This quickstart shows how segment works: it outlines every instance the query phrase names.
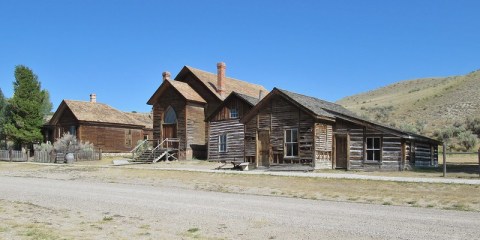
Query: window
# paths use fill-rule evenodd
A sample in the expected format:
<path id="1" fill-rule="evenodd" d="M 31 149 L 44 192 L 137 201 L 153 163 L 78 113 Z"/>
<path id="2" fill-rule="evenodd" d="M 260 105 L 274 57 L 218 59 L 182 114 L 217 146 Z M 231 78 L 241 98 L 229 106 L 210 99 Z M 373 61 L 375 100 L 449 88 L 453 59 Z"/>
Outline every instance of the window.
<path id="1" fill-rule="evenodd" d="M 379 137 L 367 137 L 366 139 L 367 145 L 366 149 L 367 155 L 367 160 L 372 161 L 380 161 L 381 159 L 381 138 Z"/>
<path id="2" fill-rule="evenodd" d="M 298 129 L 288 129 L 286 130 L 285 131 L 285 156 L 288 157 L 293 157 L 298 156 Z"/>
<path id="3" fill-rule="evenodd" d="M 74 136 L 76 136 L 76 127 L 74 126 L 70 126 L 69 131 L 70 134 Z"/>
<path id="4" fill-rule="evenodd" d="M 173 124 L 177 123 L 177 118 L 176 114 L 174 110 L 171 106 L 169 106 L 166 111 L 164 117 L 164 123 L 167 124 Z"/>
<path id="5" fill-rule="evenodd" d="M 219 137 L 219 152 L 227 152 L 227 134 L 221 134 Z"/>
<path id="6" fill-rule="evenodd" d="M 238 110 L 237 108 L 231 108 L 230 111 L 230 118 L 237 118 L 239 117 Z"/>
<path id="7" fill-rule="evenodd" d="M 125 146 L 130 147 L 131 147 L 132 143 L 132 134 L 131 130 L 127 130 L 126 128 L 125 133 Z"/>

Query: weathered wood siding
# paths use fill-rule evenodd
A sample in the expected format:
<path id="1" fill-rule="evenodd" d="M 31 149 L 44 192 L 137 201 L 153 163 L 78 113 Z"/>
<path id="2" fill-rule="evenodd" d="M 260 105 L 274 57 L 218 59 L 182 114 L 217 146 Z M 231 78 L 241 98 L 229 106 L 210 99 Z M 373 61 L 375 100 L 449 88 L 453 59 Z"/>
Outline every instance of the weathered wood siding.
<path id="1" fill-rule="evenodd" d="M 153 138 L 156 139 L 162 140 L 162 126 L 165 112 L 170 105 L 173 108 L 177 116 L 177 137 L 180 140 L 179 145 L 179 160 L 186 160 L 187 141 L 186 120 L 186 102 L 181 95 L 179 95 L 174 89 L 169 89 L 161 96 L 153 106 Z"/>
<path id="2" fill-rule="evenodd" d="M 208 152 L 208 159 L 213 160 L 242 161 L 244 158 L 244 145 L 245 141 L 244 126 L 238 119 L 229 119 L 231 120 L 218 121 L 210 122 L 210 128 Z M 219 152 L 219 136 L 222 134 L 226 134 L 227 138 L 227 152 Z"/>
<path id="3" fill-rule="evenodd" d="M 78 131 L 80 135 L 79 139 L 84 142 L 88 142 L 93 143 L 95 147 L 102 149 L 103 152 L 128 152 L 133 149 L 138 141 L 144 138 L 142 129 L 136 129 L 124 127 L 125 128 L 119 127 L 102 125 L 98 125 L 80 125 Z"/>
<path id="4" fill-rule="evenodd" d="M 246 127 L 247 131 L 245 137 L 247 138 L 245 154 L 247 158 L 256 152 L 256 145 L 254 145 L 252 140 L 254 133 L 256 138 L 257 130 L 269 130 L 270 134 L 270 144 L 269 155 L 271 164 L 313 164 L 314 154 L 314 140 L 313 135 L 314 119 L 289 102 L 277 96 L 272 99 L 265 107 L 260 110 L 256 117 L 258 122 L 253 120 L 248 123 Z M 285 131 L 288 129 L 298 129 L 298 156 L 292 157 L 285 157 L 285 141 L 284 143 Z M 258 156 L 254 156 L 258 159 Z"/>
<path id="5" fill-rule="evenodd" d="M 206 124 L 204 120 L 204 108 L 205 107 L 188 103 L 186 106 L 186 158 L 189 159 L 195 158 L 196 159 L 206 159 L 205 132 Z"/>
<path id="6" fill-rule="evenodd" d="M 333 138 L 333 127 L 331 124 L 321 123 L 315 123 L 315 169 L 328 169 L 332 167 L 332 160 Z"/>
<path id="7" fill-rule="evenodd" d="M 236 98 L 231 98 L 231 100 L 224 104 L 226 105 L 220 109 L 211 119 L 211 121 L 219 121 L 224 120 L 231 119 L 230 114 L 230 109 L 234 108 L 237 109 L 239 115 L 238 119 L 244 116 L 247 112 L 251 110 L 252 107 L 243 100 Z"/>
<path id="8" fill-rule="evenodd" d="M 245 160 L 252 163 L 255 163 L 257 158 L 256 157 L 256 142 L 257 138 L 256 134 L 257 124 L 257 118 L 255 117 L 245 124 Z"/>
<path id="9" fill-rule="evenodd" d="M 394 135 L 382 132 L 376 129 L 364 127 L 359 125 L 341 120 L 338 120 L 336 124 L 336 131 L 339 132 L 348 133 L 350 137 L 349 166 L 350 169 L 377 170 L 403 170 L 404 166 L 402 164 L 402 138 Z M 366 137 L 379 137 L 381 142 L 380 144 L 381 148 L 381 160 L 377 161 L 367 160 L 366 153 Z M 406 153 L 407 157 L 408 153 Z"/>

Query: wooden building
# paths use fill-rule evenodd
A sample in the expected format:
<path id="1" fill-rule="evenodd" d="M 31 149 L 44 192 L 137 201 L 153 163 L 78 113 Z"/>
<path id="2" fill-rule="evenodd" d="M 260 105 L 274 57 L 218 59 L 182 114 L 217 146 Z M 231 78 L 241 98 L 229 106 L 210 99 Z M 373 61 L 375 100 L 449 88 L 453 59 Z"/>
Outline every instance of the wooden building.
<path id="1" fill-rule="evenodd" d="M 374 170 L 402 170 L 417 166 L 438 166 L 438 146 L 440 142 L 426 137 L 406 132 L 366 120 L 360 117 L 339 105 L 318 99 L 275 88 L 241 119 L 241 123 L 245 123 L 245 160 L 258 167 L 263 166 L 267 167 L 277 165 L 308 165 L 315 169 L 326 168 L 336 168 Z"/>
<path id="2" fill-rule="evenodd" d="M 221 160 L 230 161 L 244 161 L 244 126 L 239 120 L 254 107 L 258 102 L 261 95 L 255 98 L 250 96 L 234 92 L 232 92 L 224 101 L 206 120 L 209 125 L 208 132 L 208 159 L 217 161 Z"/>
<path id="3" fill-rule="evenodd" d="M 221 105 L 226 97 L 233 91 L 245 95 L 253 97 L 258 97 L 260 91 L 267 92 L 264 87 L 232 78 L 226 77 L 226 65 L 223 63 L 217 63 L 217 74 L 207 72 L 187 66 L 184 66 L 175 78 L 175 80 L 171 80 L 169 72 L 163 72 L 163 81 L 159 87 L 146 103 L 153 106 L 153 138 L 162 141 L 168 138 L 173 138 L 178 139 L 179 143 L 178 159 L 204 159 L 207 157 L 208 125 L 205 121 L 207 117 Z"/>
<path id="4" fill-rule="evenodd" d="M 45 141 L 53 142 L 67 132 L 76 135 L 77 139 L 83 142 L 88 142 L 93 143 L 95 147 L 102 149 L 105 152 L 127 152 L 133 149 L 139 140 L 153 137 L 152 120 L 151 114 L 131 113 L 122 112 L 105 104 L 96 102 L 96 94 L 90 95 L 90 102 L 67 100 L 63 100 L 50 120 L 43 126 L 42 130 Z"/>

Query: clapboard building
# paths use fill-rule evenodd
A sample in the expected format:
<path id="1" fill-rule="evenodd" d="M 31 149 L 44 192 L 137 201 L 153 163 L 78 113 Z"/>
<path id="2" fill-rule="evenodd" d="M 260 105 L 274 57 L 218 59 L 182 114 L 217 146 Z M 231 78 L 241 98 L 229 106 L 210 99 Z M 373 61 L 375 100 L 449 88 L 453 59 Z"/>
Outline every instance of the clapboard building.
<path id="1" fill-rule="evenodd" d="M 325 168 L 334 168 L 376 170 L 403 170 L 415 166 L 436 166 L 438 162 L 438 146 L 441 142 L 419 135 L 410 133 L 369 121 L 360 117 L 339 105 L 311 97 L 275 88 L 257 104 L 239 121 L 245 125 L 244 138 L 244 159 L 257 167 L 263 166 L 268 167 L 278 165 L 306 165 L 316 169 Z"/>
<path id="2" fill-rule="evenodd" d="M 254 98 L 258 98 L 260 92 L 267 92 L 263 86 L 231 78 L 226 76 L 226 67 L 225 63 L 217 63 L 217 73 L 211 73 L 188 66 L 184 66 L 173 81 L 169 72 L 163 72 L 163 81 L 148 101 L 147 104 L 152 105 L 153 111 L 153 138 L 160 141 L 167 139 L 178 139 L 178 159 L 206 159 L 208 154 L 207 149 L 209 137 L 209 126 L 206 122 L 206 118 L 212 114 L 224 101 L 229 95 L 233 92 Z"/>

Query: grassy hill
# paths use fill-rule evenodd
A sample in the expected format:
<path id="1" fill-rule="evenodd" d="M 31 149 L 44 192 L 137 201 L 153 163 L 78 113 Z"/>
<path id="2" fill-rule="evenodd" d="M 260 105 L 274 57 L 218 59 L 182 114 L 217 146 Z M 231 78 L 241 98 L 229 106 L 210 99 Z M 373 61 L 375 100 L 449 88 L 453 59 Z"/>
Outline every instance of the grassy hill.
<path id="1" fill-rule="evenodd" d="M 413 127 L 421 128 L 421 132 L 431 136 L 435 130 L 440 130 L 454 124 L 456 122 L 464 122 L 467 116 L 474 117 L 480 117 L 480 70 L 478 70 L 463 76 L 457 76 L 437 78 L 428 78 L 413 80 L 402 81 L 374 90 L 347 97 L 336 102 L 362 116 L 398 127 L 406 129 Z"/>

